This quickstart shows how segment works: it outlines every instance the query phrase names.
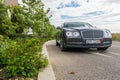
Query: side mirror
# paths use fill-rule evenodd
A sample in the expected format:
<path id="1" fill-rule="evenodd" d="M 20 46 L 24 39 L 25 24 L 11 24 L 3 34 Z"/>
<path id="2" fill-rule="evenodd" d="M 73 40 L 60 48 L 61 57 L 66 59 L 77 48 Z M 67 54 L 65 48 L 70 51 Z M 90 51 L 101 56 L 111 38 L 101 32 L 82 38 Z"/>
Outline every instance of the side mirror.
<path id="1" fill-rule="evenodd" d="M 58 30 L 62 28 L 60 27 L 59 25 L 57 28 Z"/>
<path id="2" fill-rule="evenodd" d="M 92 27 L 96 28 L 98 27 L 94 26 Z"/>

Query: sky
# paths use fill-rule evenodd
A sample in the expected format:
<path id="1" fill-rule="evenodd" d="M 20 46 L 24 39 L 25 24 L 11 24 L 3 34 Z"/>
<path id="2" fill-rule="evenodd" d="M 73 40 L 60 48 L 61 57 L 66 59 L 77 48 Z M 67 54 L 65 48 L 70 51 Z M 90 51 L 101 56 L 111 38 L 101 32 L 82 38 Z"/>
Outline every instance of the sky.
<path id="1" fill-rule="evenodd" d="M 109 29 L 112 33 L 117 33 L 119 32 L 120 34 L 120 7 L 119 3 L 120 5 L 120 0 L 42 0 L 45 6 L 45 10 L 49 8 L 50 8 L 50 12 L 49 12 L 48 16 L 52 15 L 52 18 L 51 16 L 50 21 L 53 25 L 58 26 L 62 23 L 65 22 L 70 21 L 68 22 L 75 21 L 87 22 L 89 23 L 96 27 Z"/>

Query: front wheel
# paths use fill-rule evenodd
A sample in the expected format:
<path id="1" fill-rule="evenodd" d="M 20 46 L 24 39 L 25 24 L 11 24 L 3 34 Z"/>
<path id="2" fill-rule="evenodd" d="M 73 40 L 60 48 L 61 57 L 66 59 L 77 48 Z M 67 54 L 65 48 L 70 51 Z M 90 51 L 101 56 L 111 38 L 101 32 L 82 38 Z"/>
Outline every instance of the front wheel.
<path id="1" fill-rule="evenodd" d="M 102 48 L 96 48 L 99 50 L 107 50 L 108 48 L 109 47 L 106 47 Z"/>
<path id="2" fill-rule="evenodd" d="M 60 45 L 57 41 L 56 39 L 56 46 L 59 46 Z"/>
<path id="3" fill-rule="evenodd" d="M 63 42 L 61 42 L 60 45 L 61 51 L 66 51 L 66 47 L 65 47 Z"/>

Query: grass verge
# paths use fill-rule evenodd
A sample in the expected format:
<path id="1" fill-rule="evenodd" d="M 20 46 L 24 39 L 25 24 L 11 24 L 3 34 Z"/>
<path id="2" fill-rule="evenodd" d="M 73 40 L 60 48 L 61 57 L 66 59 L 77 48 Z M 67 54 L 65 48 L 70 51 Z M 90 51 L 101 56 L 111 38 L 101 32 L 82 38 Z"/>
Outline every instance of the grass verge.
<path id="1" fill-rule="evenodd" d="M 120 41 L 120 33 L 112 33 L 112 39 L 115 41 Z"/>

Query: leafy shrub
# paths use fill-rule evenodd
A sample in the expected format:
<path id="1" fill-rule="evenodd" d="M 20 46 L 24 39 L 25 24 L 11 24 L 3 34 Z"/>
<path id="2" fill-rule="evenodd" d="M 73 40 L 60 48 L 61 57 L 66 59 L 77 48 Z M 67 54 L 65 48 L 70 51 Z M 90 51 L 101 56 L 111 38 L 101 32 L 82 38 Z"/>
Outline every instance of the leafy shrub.
<path id="1" fill-rule="evenodd" d="M 34 77 L 38 75 L 39 69 L 43 68 L 48 64 L 48 60 L 47 59 L 44 55 L 39 53 L 42 46 L 42 45 L 45 41 L 44 39 L 32 38 L 22 39 L 24 38 L 18 38 L 20 39 L 16 39 L 16 41 L 8 40 L 10 39 L 4 40 L 0 43 L 1 44 L 3 44 L 0 47 L 0 68 L 3 68 L 3 72 L 2 76 L 6 78 L 18 76 L 30 77 Z M 4 50 L 3 48 L 4 45 Z"/>
<path id="2" fill-rule="evenodd" d="M 21 76 L 26 77 L 33 77 L 37 76 L 38 73 L 41 68 L 45 67 L 48 63 L 48 62 L 47 58 L 43 55 L 39 53 L 41 51 L 42 45 L 46 40 L 54 38 L 55 30 L 54 26 L 50 24 L 49 19 L 49 17 L 47 17 L 47 14 L 49 11 L 50 10 L 44 11 L 44 6 L 41 0 L 23 0 L 24 4 L 28 5 L 26 6 L 13 6 L 9 7 L 0 1 L 0 35 L 1 33 L 0 38 L 0 68 L 4 69 L 3 70 L 2 76 L 6 78 L 13 77 L 17 77 Z M 34 34 L 32 35 L 46 37 L 46 39 L 40 39 L 35 37 L 33 38 L 30 36 L 29 35 L 26 39 L 22 34 L 21 36 L 22 38 L 16 37 L 20 35 L 16 33 L 23 34 L 24 29 L 29 29 L 27 28 L 32 28 Z M 11 14 L 11 17 L 9 17 L 8 12 L 8 8 Z M 16 36 L 11 35 L 9 34 L 13 34 Z M 3 37 L 2 35 L 5 35 Z M 5 36 L 7 36 L 9 37 L 5 37 Z M 0 75 L 1 77 L 1 73 Z"/>

